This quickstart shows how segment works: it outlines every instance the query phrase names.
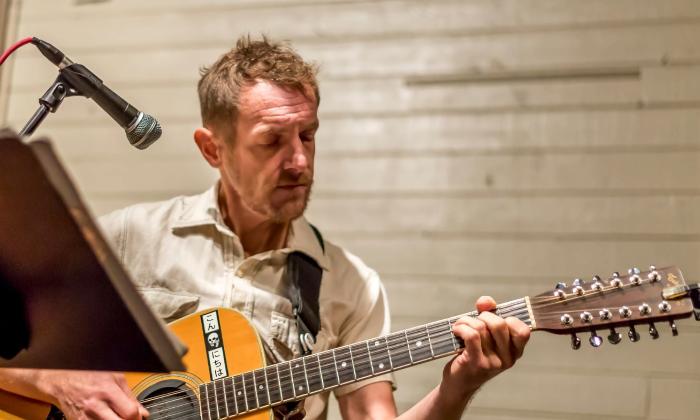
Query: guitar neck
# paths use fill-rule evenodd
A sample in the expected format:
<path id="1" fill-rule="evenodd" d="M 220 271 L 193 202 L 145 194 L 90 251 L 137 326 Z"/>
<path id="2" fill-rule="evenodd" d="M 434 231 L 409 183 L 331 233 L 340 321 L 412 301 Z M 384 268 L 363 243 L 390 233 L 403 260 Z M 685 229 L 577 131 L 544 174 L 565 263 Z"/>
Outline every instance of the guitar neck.
<path id="1" fill-rule="evenodd" d="M 387 335 L 313 354 L 200 385 L 200 402 L 203 415 L 212 419 L 236 415 L 271 407 L 286 402 L 295 401 L 340 386 L 363 380 L 454 354 L 463 348 L 463 342 L 452 333 L 452 326 L 462 316 L 476 317 L 478 313 L 474 311 L 465 314 L 392 333 Z M 525 297 L 498 305 L 494 313 L 503 317 L 514 316 L 535 329 L 529 298 Z"/>

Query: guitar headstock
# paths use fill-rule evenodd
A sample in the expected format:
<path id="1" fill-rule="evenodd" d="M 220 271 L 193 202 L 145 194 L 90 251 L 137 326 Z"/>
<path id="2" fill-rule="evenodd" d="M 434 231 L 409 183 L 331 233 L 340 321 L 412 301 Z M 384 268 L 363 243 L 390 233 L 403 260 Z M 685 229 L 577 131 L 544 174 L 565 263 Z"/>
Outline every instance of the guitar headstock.
<path id="1" fill-rule="evenodd" d="M 623 337 L 615 328 L 620 327 L 629 327 L 627 334 L 631 341 L 637 341 L 641 337 L 634 326 L 644 324 L 652 338 L 658 338 L 659 334 L 653 322 L 670 321 L 673 336 L 678 334 L 673 319 L 689 317 L 694 311 L 692 300 L 681 293 L 686 285 L 681 271 L 676 267 L 656 268 L 652 266 L 648 271 L 630 270 L 626 276 L 616 273 L 605 279 L 595 276 L 587 282 L 577 278 L 571 286 L 560 283 L 553 290 L 530 298 L 532 316 L 536 329 L 558 334 L 572 334 L 572 347 L 576 349 L 580 346 L 580 340 L 575 334 L 579 332 L 591 332 L 589 342 L 595 347 L 601 346 L 603 339 L 595 332 L 602 329 L 611 330 L 607 338 L 613 344 L 617 344 Z"/>

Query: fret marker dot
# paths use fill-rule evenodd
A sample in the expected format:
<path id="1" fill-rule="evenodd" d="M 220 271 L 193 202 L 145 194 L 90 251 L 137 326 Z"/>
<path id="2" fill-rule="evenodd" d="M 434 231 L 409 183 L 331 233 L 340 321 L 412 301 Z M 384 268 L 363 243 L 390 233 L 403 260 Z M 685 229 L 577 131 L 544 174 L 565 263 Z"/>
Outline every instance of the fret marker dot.
<path id="1" fill-rule="evenodd" d="M 240 392 L 239 390 L 237 393 L 238 396 L 241 396 L 242 394 L 241 390 Z"/>
<path id="2" fill-rule="evenodd" d="M 347 363 L 346 362 L 342 362 L 341 365 L 344 369 L 347 365 Z"/>
<path id="3" fill-rule="evenodd" d="M 416 342 L 416 346 L 419 347 L 422 345 L 422 340 L 421 342 L 420 340 Z"/>
<path id="4" fill-rule="evenodd" d="M 385 368 L 384 367 L 384 364 L 382 363 L 381 363 L 377 366 L 381 369 Z"/>
<path id="5" fill-rule="evenodd" d="M 374 345 L 377 346 L 379 346 L 380 342 L 379 344 L 379 341 L 375 341 Z"/>
<path id="6" fill-rule="evenodd" d="M 303 391 L 303 386 L 299 386 L 298 389 L 299 391 Z"/>
<path id="7" fill-rule="evenodd" d="M 297 364 L 296 363 L 295 368 L 299 368 L 299 366 L 301 365 Z"/>
<path id="8" fill-rule="evenodd" d="M 259 387 L 260 391 L 261 390 L 264 388 L 261 384 Z"/>

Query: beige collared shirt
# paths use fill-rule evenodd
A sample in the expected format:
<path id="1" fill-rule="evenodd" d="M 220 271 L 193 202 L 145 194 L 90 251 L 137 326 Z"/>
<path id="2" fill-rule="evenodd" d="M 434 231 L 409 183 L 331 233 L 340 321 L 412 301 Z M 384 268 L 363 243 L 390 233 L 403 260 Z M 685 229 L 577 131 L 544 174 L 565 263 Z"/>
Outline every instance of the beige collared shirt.
<path id="1" fill-rule="evenodd" d="M 215 186 L 200 195 L 174 198 L 165 202 L 138 204 L 100 217 L 101 226 L 121 261 L 127 268 L 141 293 L 155 312 L 167 322 L 199 310 L 219 306 L 237 309 L 251 320 L 262 338 L 279 358 L 288 359 L 299 356 L 297 330 L 291 303 L 284 295 L 282 279 L 288 254 L 293 251 L 301 251 L 313 258 L 323 270 L 319 300 L 321 324 L 314 353 L 390 333 L 389 313 L 385 292 L 377 274 L 354 255 L 324 239 L 325 253 L 307 221 L 303 217 L 293 221 L 286 248 L 245 257 L 239 238 L 225 224 L 219 211 Z M 307 419 L 325 418 L 328 392 L 308 397 L 306 401 Z M 391 375 L 382 375 L 368 380 L 336 388 L 334 394 L 341 396 L 372 382 L 393 380 Z"/>

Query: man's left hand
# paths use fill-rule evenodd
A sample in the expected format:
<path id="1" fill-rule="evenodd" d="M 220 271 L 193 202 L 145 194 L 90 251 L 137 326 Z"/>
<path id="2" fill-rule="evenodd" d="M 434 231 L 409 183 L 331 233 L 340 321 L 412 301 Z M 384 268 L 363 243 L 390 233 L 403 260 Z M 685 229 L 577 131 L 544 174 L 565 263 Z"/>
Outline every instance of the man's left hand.
<path id="1" fill-rule="evenodd" d="M 530 328 L 520 320 L 514 317 L 502 318 L 490 312 L 496 308 L 496 302 L 490 297 L 482 297 L 477 300 L 476 306 L 479 313 L 478 318 L 464 317 L 459 319 L 453 326 L 453 333 L 464 341 L 465 346 L 463 351 L 445 366 L 442 386 L 446 386 L 446 391 L 453 395 L 468 399 L 481 385 L 501 372 L 513 366 L 516 360 L 521 357 L 530 335 Z"/>

